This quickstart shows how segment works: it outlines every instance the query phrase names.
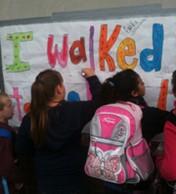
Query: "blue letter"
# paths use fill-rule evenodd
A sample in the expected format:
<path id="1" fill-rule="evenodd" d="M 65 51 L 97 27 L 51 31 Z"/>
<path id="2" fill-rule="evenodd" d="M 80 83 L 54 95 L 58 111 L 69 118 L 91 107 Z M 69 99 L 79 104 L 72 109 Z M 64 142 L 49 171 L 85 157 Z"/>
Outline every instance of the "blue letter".
<path id="1" fill-rule="evenodd" d="M 76 101 L 80 101 L 80 97 L 78 93 L 74 91 L 71 91 L 68 93 L 67 100 L 71 102 Z"/>
<path id="2" fill-rule="evenodd" d="M 153 49 L 151 49 L 147 48 L 142 51 L 140 55 L 140 64 L 143 70 L 147 72 L 149 72 L 153 70 L 158 71 L 161 69 L 161 61 L 162 57 L 163 43 L 164 34 L 163 25 L 161 24 L 153 24 L 153 37 L 152 35 L 153 41 Z M 152 59 L 149 59 L 149 57 L 152 57 Z"/>

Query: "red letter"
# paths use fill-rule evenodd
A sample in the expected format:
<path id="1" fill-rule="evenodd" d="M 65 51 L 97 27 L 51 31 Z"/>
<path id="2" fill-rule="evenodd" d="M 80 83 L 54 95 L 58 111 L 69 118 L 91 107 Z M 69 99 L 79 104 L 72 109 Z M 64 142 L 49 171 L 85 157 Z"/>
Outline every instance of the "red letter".
<path id="1" fill-rule="evenodd" d="M 68 58 L 68 36 L 66 35 L 64 35 L 63 40 L 63 45 L 61 53 L 60 51 L 59 53 L 58 46 L 59 45 L 55 44 L 53 53 L 52 51 L 53 45 L 53 41 L 54 37 L 53 35 L 49 35 L 48 40 L 47 46 L 47 50 L 48 60 L 51 67 L 54 68 L 56 64 L 56 59 L 57 59 L 59 63 L 63 68 L 66 67 Z"/>
<path id="2" fill-rule="evenodd" d="M 19 91 L 17 87 L 13 87 L 13 95 L 11 97 L 15 99 L 17 103 L 17 110 L 19 115 L 18 116 L 19 121 L 23 120 L 22 119 L 22 115 L 20 105 L 20 99 L 22 99 L 22 97 L 23 96 L 19 95 Z"/>
<path id="3" fill-rule="evenodd" d="M 86 55 L 85 48 L 84 38 L 82 37 L 81 36 L 80 40 L 78 40 L 74 41 L 71 47 L 69 52 L 70 54 L 70 56 L 72 63 L 77 64 L 82 60 L 85 62 L 87 59 Z M 79 52 L 76 51 L 80 50 L 79 51 Z"/>
<path id="4" fill-rule="evenodd" d="M 30 110 L 30 103 L 28 102 L 26 103 L 25 103 L 23 108 L 25 113 L 28 113 Z"/>
<path id="5" fill-rule="evenodd" d="M 168 82 L 170 82 L 166 79 L 164 80 L 162 80 L 160 93 L 158 101 L 157 107 L 163 110 L 166 110 L 167 99 L 168 87 Z"/>

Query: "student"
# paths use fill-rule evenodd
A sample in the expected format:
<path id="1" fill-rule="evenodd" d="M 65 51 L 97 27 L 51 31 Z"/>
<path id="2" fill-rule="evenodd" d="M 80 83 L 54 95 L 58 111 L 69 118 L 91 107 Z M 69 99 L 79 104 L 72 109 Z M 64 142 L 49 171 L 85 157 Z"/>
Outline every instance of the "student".
<path id="1" fill-rule="evenodd" d="M 5 193 L 6 188 L 9 192 L 13 193 L 14 191 L 14 176 L 13 178 L 14 172 L 14 160 L 13 143 L 13 139 L 15 131 L 13 128 L 8 125 L 8 120 L 12 118 L 13 114 L 13 107 L 12 102 L 9 96 L 5 93 L 0 93 L 0 194 Z"/>
<path id="2" fill-rule="evenodd" d="M 158 153 L 158 155 L 156 158 L 156 164 L 160 173 L 161 177 L 168 181 L 176 181 L 176 139 L 176 107 L 174 107 L 169 114 L 166 121 L 164 126 L 163 147 L 163 152 Z M 176 98 L 176 71 L 174 71 L 172 75 L 172 88 L 173 94 Z"/>
<path id="3" fill-rule="evenodd" d="M 129 101 L 134 103 L 138 105 L 142 108 L 143 115 L 142 120 L 142 130 L 143 136 L 148 142 L 157 134 L 162 132 L 163 126 L 168 113 L 167 111 L 163 111 L 159 109 L 153 107 L 149 107 L 145 101 L 143 97 L 145 94 L 145 86 L 143 81 L 139 75 L 134 71 L 130 69 L 126 69 L 116 74 L 112 77 L 107 79 L 103 85 L 102 84 L 102 89 L 100 94 L 102 98 L 104 104 L 114 103 L 118 101 Z M 118 186 L 114 184 L 105 183 L 107 190 L 106 194 L 107 193 L 109 194 L 118 192 L 124 194 L 133 193 L 127 189 L 127 185 L 119 186 Z M 146 187 L 145 184 L 139 184 L 138 188 L 143 188 L 143 186 Z"/>
<path id="4" fill-rule="evenodd" d="M 39 191 L 43 194 L 84 194 L 88 191 L 84 188 L 83 175 L 83 166 L 82 162 L 84 159 L 81 154 L 80 141 L 81 131 L 86 123 L 91 119 L 96 109 L 99 105 L 98 96 L 101 85 L 99 81 L 95 75 L 93 70 L 89 68 L 85 68 L 83 71 L 84 75 L 89 83 L 93 98 L 93 100 L 89 101 L 69 102 L 65 100 L 65 88 L 63 78 L 59 72 L 51 69 L 45 70 L 39 73 L 32 85 L 31 92 L 31 101 L 30 112 L 24 117 L 17 137 L 16 150 L 19 155 L 25 155 L 33 157 L 35 164 L 38 187 Z"/>
<path id="5" fill-rule="evenodd" d="M 165 120 L 168 114 L 168 111 L 164 111 L 157 108 L 148 106 L 144 99 L 145 91 L 145 86 L 143 81 L 139 74 L 133 70 L 129 69 L 128 69 L 121 71 L 120 74 L 118 73 L 113 76 L 113 77 L 106 80 L 102 87 L 101 95 L 103 103 L 112 103 L 116 102 L 117 97 L 122 98 L 121 96 L 125 97 L 125 99 L 130 101 L 138 105 L 142 108 L 143 115 L 142 122 L 142 129 L 144 138 L 149 142 L 156 135 L 162 132 Z"/>
<path id="6" fill-rule="evenodd" d="M 127 69 L 117 73 L 112 77 L 108 78 L 104 83 L 102 87 L 101 94 L 102 100 L 106 103 L 113 103 L 117 101 L 117 96 L 121 98 L 123 97 L 126 100 L 130 100 L 130 101 L 143 107 L 143 106 L 147 106 L 147 104 L 144 99 L 143 97 L 145 94 L 145 86 L 143 81 L 139 75 L 134 71 L 130 69 Z M 117 94 L 117 90 L 118 88 L 118 92 Z"/>

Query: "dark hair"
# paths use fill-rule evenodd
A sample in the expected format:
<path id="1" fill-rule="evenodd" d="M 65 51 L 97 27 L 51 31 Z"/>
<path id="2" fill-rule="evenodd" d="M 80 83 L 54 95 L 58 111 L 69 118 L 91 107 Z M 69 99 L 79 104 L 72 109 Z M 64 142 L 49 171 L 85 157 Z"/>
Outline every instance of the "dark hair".
<path id="1" fill-rule="evenodd" d="M 31 104 L 30 108 L 31 126 L 32 139 L 36 145 L 40 145 L 43 143 L 46 133 L 47 126 L 48 120 L 48 113 L 47 115 L 49 101 L 55 96 L 55 90 L 58 84 L 61 85 L 63 81 L 61 74 L 57 71 L 49 69 L 48 69 L 39 73 L 34 82 L 32 85 L 31 92 Z"/>
<path id="2" fill-rule="evenodd" d="M 138 85 L 140 76 L 134 71 L 130 69 L 127 69 L 117 73 L 112 77 L 107 79 L 103 84 L 101 92 L 101 96 L 103 103 L 107 104 L 108 103 L 113 103 L 119 101 L 128 101 L 133 97 L 132 95 L 132 91 L 137 91 L 138 89 Z"/>
<path id="3" fill-rule="evenodd" d="M 176 91 L 176 69 L 172 74 L 172 81 L 171 79 L 172 85 L 172 90 L 175 95 Z"/>

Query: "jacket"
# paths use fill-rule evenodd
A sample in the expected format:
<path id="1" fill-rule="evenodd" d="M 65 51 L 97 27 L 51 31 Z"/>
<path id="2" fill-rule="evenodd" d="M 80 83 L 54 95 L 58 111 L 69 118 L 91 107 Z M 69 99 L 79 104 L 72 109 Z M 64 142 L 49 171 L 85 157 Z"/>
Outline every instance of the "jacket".
<path id="1" fill-rule="evenodd" d="M 162 177 L 166 180 L 169 181 L 175 181 L 176 179 L 176 140 L 176 117 L 171 111 L 165 123 L 164 128 L 164 134 L 163 139 L 164 137 L 163 148 L 163 153 L 162 155 L 157 157 L 156 160 L 156 166 L 157 166 L 161 176 Z"/>
<path id="2" fill-rule="evenodd" d="M 100 82 L 96 76 L 92 76 L 87 79 L 88 80 L 93 99 L 90 101 L 82 101 L 74 102 L 62 101 L 59 105 L 55 107 L 49 108 L 48 113 L 48 127 L 47 132 L 46 139 L 42 146 L 36 147 L 33 143 L 30 132 L 30 118 L 29 113 L 24 117 L 17 136 L 16 145 L 16 150 L 18 155 L 22 155 L 31 156 L 34 160 L 36 170 L 36 174 L 39 187 L 44 191 L 51 190 L 52 187 L 53 191 L 67 190 L 73 190 L 72 188 L 81 186 L 81 177 L 83 173 L 83 168 L 85 157 L 83 156 L 80 144 L 80 140 L 81 132 L 84 126 L 92 117 L 95 111 L 100 104 L 98 97 L 101 86 Z"/>

